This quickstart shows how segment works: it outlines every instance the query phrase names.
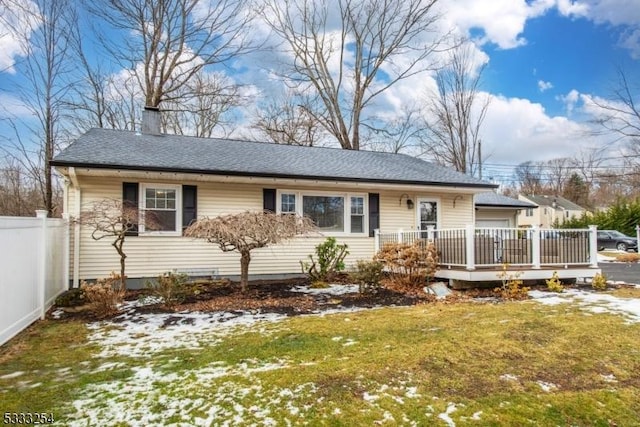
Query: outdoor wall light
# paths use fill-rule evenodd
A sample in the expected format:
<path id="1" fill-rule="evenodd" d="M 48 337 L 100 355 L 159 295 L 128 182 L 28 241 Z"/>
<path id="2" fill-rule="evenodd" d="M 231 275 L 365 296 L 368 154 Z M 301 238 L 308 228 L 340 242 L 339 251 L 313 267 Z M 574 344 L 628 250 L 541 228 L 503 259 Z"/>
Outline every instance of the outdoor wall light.
<path id="1" fill-rule="evenodd" d="M 400 201 L 400 205 L 402 205 L 402 201 L 405 196 L 407 198 L 406 203 L 407 207 L 409 210 L 413 209 L 414 205 L 414 203 L 410 198 L 408 194 L 404 193 L 400 196 L 399 203 Z"/>

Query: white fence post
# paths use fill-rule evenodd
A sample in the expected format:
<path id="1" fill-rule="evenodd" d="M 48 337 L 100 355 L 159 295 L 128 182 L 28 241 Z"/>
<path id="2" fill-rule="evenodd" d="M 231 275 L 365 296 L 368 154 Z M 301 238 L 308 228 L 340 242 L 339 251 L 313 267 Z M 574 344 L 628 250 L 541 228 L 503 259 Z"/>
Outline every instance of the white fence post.
<path id="1" fill-rule="evenodd" d="M 589 225 L 589 240 L 590 268 L 598 268 L 598 256 L 597 233 L 597 225 Z"/>
<path id="2" fill-rule="evenodd" d="M 68 289 L 70 284 L 70 278 L 69 274 L 70 266 L 70 230 L 71 218 L 68 213 L 63 213 L 62 217 L 64 221 L 64 240 L 63 238 L 64 243 L 63 254 L 64 252 L 63 265 L 63 280 L 65 289 Z"/>
<path id="3" fill-rule="evenodd" d="M 532 260 L 531 258 L 532 265 L 532 269 L 541 269 L 541 251 L 540 230 L 539 226 L 535 224 L 531 226 L 532 254 Z"/>
<path id="4" fill-rule="evenodd" d="M 466 253 L 466 270 L 475 270 L 475 226 L 472 224 L 468 224 L 465 229 Z"/>
<path id="5" fill-rule="evenodd" d="M 399 243 L 403 243 L 403 230 L 401 229 L 399 229 L 397 233 L 397 242 Z"/>
<path id="6" fill-rule="evenodd" d="M 428 225 L 427 228 L 427 238 L 429 242 L 433 242 L 434 241 L 435 231 L 435 226 L 431 225 Z"/>
<path id="7" fill-rule="evenodd" d="M 40 314 L 40 319 L 44 321 L 45 315 L 45 302 L 46 286 L 47 264 L 47 221 L 48 211 L 44 210 L 36 210 L 36 217 L 41 220 L 41 231 L 38 251 L 39 255 L 39 266 L 38 283 L 37 287 L 38 291 L 38 303 Z"/>

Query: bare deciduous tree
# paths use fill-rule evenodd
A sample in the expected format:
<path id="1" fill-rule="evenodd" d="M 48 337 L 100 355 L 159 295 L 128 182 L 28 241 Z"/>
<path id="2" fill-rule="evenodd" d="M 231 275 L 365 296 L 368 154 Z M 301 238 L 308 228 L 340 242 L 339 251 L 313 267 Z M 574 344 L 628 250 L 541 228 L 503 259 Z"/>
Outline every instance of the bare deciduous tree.
<path id="1" fill-rule="evenodd" d="M 424 143 L 426 153 L 442 164 L 454 167 L 457 171 L 474 175 L 478 167 L 478 149 L 480 142 L 480 129 L 486 114 L 489 103 L 489 98 L 481 99 L 478 92 L 484 65 L 476 69 L 473 62 L 471 44 L 461 44 L 451 51 L 449 65 L 436 73 L 437 93 L 432 94 L 426 108 L 426 118 L 427 137 Z"/>
<path id="2" fill-rule="evenodd" d="M 429 58 L 440 46 L 442 37 L 434 32 L 438 17 L 432 9 L 438 0 L 414 0 L 398 1 L 376 0 L 347 0 L 331 1 L 287 0 L 281 1 L 267 0 L 264 16 L 271 28 L 284 42 L 292 58 L 287 75 L 291 82 L 314 91 L 319 100 L 319 107 L 308 111 L 339 143 L 343 149 L 359 150 L 361 146 L 361 125 L 368 119 L 363 115 L 379 95 L 400 81 L 430 68 Z M 337 9 L 339 15 L 336 23 L 330 22 Z"/>
<path id="3" fill-rule="evenodd" d="M 538 163 L 529 161 L 519 164 L 516 168 L 514 173 L 515 175 L 515 181 L 518 185 L 521 193 L 528 194 L 539 194 L 543 192 L 544 185 L 543 180 L 543 167 Z"/>
<path id="4" fill-rule="evenodd" d="M 612 95 L 609 100 L 600 100 L 596 98 L 591 98 L 591 102 L 600 109 L 602 116 L 596 121 L 607 130 L 618 134 L 637 144 L 640 144 L 640 108 L 638 104 L 640 101 L 640 85 L 637 78 L 629 78 L 626 72 L 621 67 L 618 71 L 618 80 Z"/>
<path id="5" fill-rule="evenodd" d="M 181 135 L 188 135 L 207 138 L 213 136 L 215 129 L 224 123 L 223 117 L 229 110 L 242 104 L 243 100 L 240 94 L 240 87 L 232 82 L 229 78 L 221 73 L 209 73 L 200 69 L 177 93 L 178 100 L 163 102 L 163 113 L 164 126 L 168 132 Z"/>
<path id="6" fill-rule="evenodd" d="M 300 97 L 289 95 L 281 99 L 274 99 L 269 105 L 257 111 L 257 118 L 252 128 L 256 129 L 269 140 L 275 143 L 290 145 L 315 146 L 323 137 L 323 131 L 319 123 L 310 113 L 310 101 Z"/>
<path id="7" fill-rule="evenodd" d="M 551 192 L 551 194 L 558 195 L 563 193 L 565 185 L 570 178 L 572 170 L 571 164 L 571 159 L 567 158 L 555 158 L 547 161 L 544 166 L 545 172 L 545 178 L 547 190 Z"/>
<path id="8" fill-rule="evenodd" d="M 108 0 L 101 2 L 88 4 L 89 10 L 97 17 L 123 33 L 123 39 L 116 38 L 118 44 L 110 43 L 108 34 L 102 34 L 103 43 L 110 55 L 125 69 L 132 70 L 143 93 L 145 107 L 162 107 L 162 103 L 171 103 L 195 96 L 189 85 L 200 72 L 210 66 L 227 63 L 237 56 L 255 49 L 255 45 L 250 42 L 250 31 L 248 27 L 252 19 L 248 3 L 238 0 L 207 1 L 203 0 Z M 203 90 L 196 85 L 195 90 Z"/>
<path id="9" fill-rule="evenodd" d="M 152 230 L 159 228 L 159 222 L 151 212 L 140 212 L 137 206 L 132 206 L 117 199 L 102 199 L 83 207 L 80 217 L 76 219 L 80 224 L 89 227 L 92 231 L 91 236 L 94 240 L 111 239 L 111 243 L 120 257 L 120 269 L 121 285 L 122 289 L 126 289 L 125 265 L 127 256 L 124 250 L 124 245 L 126 237 L 133 231 L 137 231 L 139 222 L 142 221 L 146 229 Z"/>
<path id="10" fill-rule="evenodd" d="M 35 181 L 30 173 L 24 171 L 23 167 L 19 163 L 13 159 L 9 158 L 4 164 L 0 164 L 0 216 L 33 216 L 36 210 L 42 206 L 42 197 L 39 182 Z"/>
<path id="11" fill-rule="evenodd" d="M 185 232 L 186 236 L 205 240 L 210 243 L 217 244 L 223 252 L 230 252 L 234 251 L 240 253 L 241 275 L 241 291 L 246 291 L 248 283 L 248 273 L 252 250 L 281 242 L 292 238 L 298 235 L 314 231 L 316 227 L 310 219 L 288 214 L 277 214 L 269 212 L 253 212 L 247 211 L 242 213 L 226 215 L 213 218 L 201 218 L 187 228 Z"/>
<path id="12" fill-rule="evenodd" d="M 19 71 L 24 78 L 24 83 L 19 88 L 20 100 L 36 119 L 35 123 L 21 118 L 11 119 L 15 137 L 8 141 L 13 148 L 7 151 L 32 173 L 41 186 L 44 208 L 51 214 L 54 210 L 54 179 L 50 162 L 64 140 L 62 125 L 62 117 L 69 86 L 66 76 L 70 69 L 70 54 L 69 43 L 71 30 L 76 24 L 75 12 L 71 3 L 67 0 L 34 0 L 33 4 L 38 9 L 20 8 L 20 12 L 29 15 L 21 21 L 24 25 L 20 42 L 26 55 L 19 65 Z M 29 138 L 25 136 L 28 132 Z"/>
<path id="13" fill-rule="evenodd" d="M 400 109 L 401 114 L 391 119 L 381 119 L 385 122 L 385 127 L 367 127 L 366 131 L 371 135 L 367 139 L 367 148 L 374 151 L 398 153 L 420 146 L 420 141 L 423 141 L 425 130 L 421 117 L 421 113 L 416 107 L 404 104 Z"/>

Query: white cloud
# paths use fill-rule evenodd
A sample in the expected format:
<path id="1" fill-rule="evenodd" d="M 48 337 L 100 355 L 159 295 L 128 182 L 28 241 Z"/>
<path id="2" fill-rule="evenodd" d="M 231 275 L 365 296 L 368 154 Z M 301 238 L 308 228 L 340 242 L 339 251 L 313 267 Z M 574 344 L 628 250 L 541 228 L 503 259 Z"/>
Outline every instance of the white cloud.
<path id="1" fill-rule="evenodd" d="M 621 27 L 623 30 L 619 42 L 621 46 L 629 50 L 633 59 L 640 59 L 640 6 L 637 0 L 582 0 L 569 3 L 571 7 L 579 11 L 577 15 L 585 17 L 597 24 L 608 24 Z M 569 2 L 569 0 L 559 0 L 559 3 Z"/>
<path id="2" fill-rule="evenodd" d="M 530 160 L 535 161 L 574 155 L 580 148 L 591 146 L 597 143 L 591 135 L 590 130 L 587 125 L 573 121 L 566 117 L 560 116 L 552 117 L 547 114 L 542 106 L 525 99 L 493 96 L 483 127 L 483 151 L 488 158 L 487 162 L 515 164 Z"/>
<path id="3" fill-rule="evenodd" d="M 24 117 L 31 116 L 32 112 L 25 103 L 18 98 L 10 94 L 0 93 L 0 119 Z"/>
<path id="4" fill-rule="evenodd" d="M 38 11 L 37 6 L 32 2 L 28 0 L 16 0 L 16 3 L 4 2 L 0 1 L 0 72 L 16 73 L 14 67 L 17 57 L 26 56 L 28 47 L 27 42 L 32 32 L 38 25 L 37 21 Z"/>
<path id="5" fill-rule="evenodd" d="M 577 104 L 580 100 L 580 94 L 577 90 L 573 89 L 566 95 L 561 95 L 555 98 L 564 103 L 568 115 L 571 115 Z"/>
<path id="6" fill-rule="evenodd" d="M 482 44 L 487 43 L 493 43 L 503 49 L 515 48 L 526 44 L 527 40 L 522 36 L 526 23 L 530 19 L 543 15 L 555 7 L 564 16 L 574 17 L 585 16 L 589 10 L 589 5 L 569 0 L 537 0 L 533 1 L 519 0 L 494 0 L 488 1 L 466 0 L 444 0 L 441 4 L 445 19 L 460 31 L 467 34 L 474 30 L 480 30 L 484 33 L 478 41 Z"/>
<path id="7" fill-rule="evenodd" d="M 538 80 L 538 87 L 540 92 L 545 92 L 545 91 L 550 89 L 553 88 L 553 84 L 550 82 L 546 82 L 542 80 Z"/>

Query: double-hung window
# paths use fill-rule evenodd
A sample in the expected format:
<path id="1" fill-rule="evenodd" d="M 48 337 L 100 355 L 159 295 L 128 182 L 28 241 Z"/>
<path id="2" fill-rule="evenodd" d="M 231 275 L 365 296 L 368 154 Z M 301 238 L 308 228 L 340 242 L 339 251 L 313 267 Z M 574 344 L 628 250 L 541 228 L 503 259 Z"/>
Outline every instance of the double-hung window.
<path id="1" fill-rule="evenodd" d="M 296 213 L 296 193 L 281 193 L 281 207 L 280 209 L 281 213 L 292 214 Z"/>
<path id="2" fill-rule="evenodd" d="M 364 215 L 364 196 L 351 196 L 351 204 L 350 202 L 351 212 L 350 220 L 351 226 L 351 233 L 364 233 L 365 216 Z"/>
<path id="3" fill-rule="evenodd" d="M 181 201 L 180 186 L 164 184 L 141 184 L 140 210 L 141 214 L 140 223 L 140 232 L 168 234 L 180 233 L 181 224 L 180 209 Z"/>

